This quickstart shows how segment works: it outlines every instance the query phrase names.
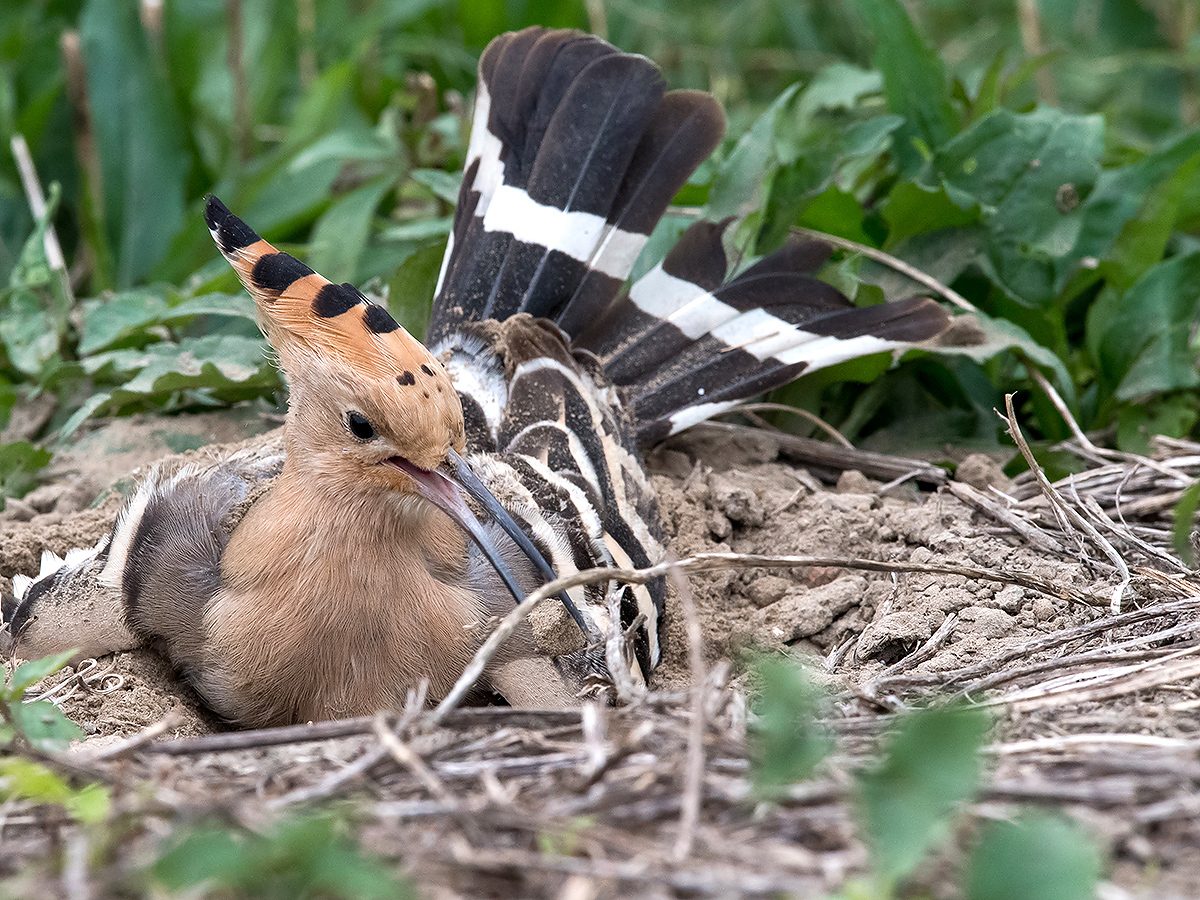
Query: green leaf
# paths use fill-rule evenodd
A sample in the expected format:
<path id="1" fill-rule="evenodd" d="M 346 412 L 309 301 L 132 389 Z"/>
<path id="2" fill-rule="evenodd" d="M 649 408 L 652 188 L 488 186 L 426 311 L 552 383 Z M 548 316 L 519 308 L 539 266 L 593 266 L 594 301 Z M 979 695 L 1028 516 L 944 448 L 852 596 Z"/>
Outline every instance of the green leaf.
<path id="1" fill-rule="evenodd" d="M 453 224 L 453 217 L 449 216 L 429 219 L 416 219 L 386 228 L 380 231 L 378 238 L 382 241 L 424 242 L 437 238 L 445 238 L 450 234 Z"/>
<path id="2" fill-rule="evenodd" d="M 896 132 L 894 146 L 903 172 L 915 172 L 923 165 L 928 154 L 940 147 L 958 130 L 957 118 L 950 103 L 946 78 L 941 57 L 922 40 L 900 0 L 855 0 L 855 6 L 866 21 L 876 42 L 874 65 L 881 71 L 889 110 L 904 117 L 907 123 Z"/>
<path id="3" fill-rule="evenodd" d="M 753 706 L 759 722 L 751 737 L 752 776 L 756 792 L 763 796 L 771 796 L 792 783 L 807 778 L 832 749 L 832 737 L 818 722 L 822 698 L 820 692 L 797 664 L 777 657 L 763 657 L 753 666 L 762 690 Z"/>
<path id="4" fill-rule="evenodd" d="M 71 741 L 82 737 L 83 733 L 77 726 L 66 718 L 60 709 L 50 702 L 38 700 L 30 703 L 22 702 L 10 704 L 13 725 L 35 748 L 47 751 L 64 751 Z"/>
<path id="5" fill-rule="evenodd" d="M 450 173 L 436 169 L 415 169 L 410 174 L 411 178 L 429 188 L 439 198 L 451 204 L 456 204 L 461 185 L 462 177 L 461 173 Z"/>
<path id="6" fill-rule="evenodd" d="M 413 335 L 422 336 L 428 326 L 431 304 L 445 249 L 445 243 L 438 243 L 419 249 L 400 265 L 389 283 L 388 296 L 388 307 L 394 318 Z"/>
<path id="7" fill-rule="evenodd" d="M 384 196 L 394 186 L 394 177 L 388 175 L 374 179 L 340 198 L 318 219 L 309 246 L 308 265 L 335 283 L 348 282 L 355 280 L 359 260 L 366 244 L 375 210 Z"/>
<path id="8" fill-rule="evenodd" d="M 1192 345 L 1193 324 L 1200 309 L 1200 250 L 1166 260 L 1151 268 L 1123 294 L 1109 288 L 1103 291 L 1088 313 L 1086 341 L 1105 383 L 1118 399 L 1133 400 L 1163 391 L 1200 386 L 1200 375 L 1196 373 L 1197 350 Z M 1145 323 L 1155 323 L 1151 329 Z"/>
<path id="9" fill-rule="evenodd" d="M 882 215 L 889 228 L 887 245 L 893 247 L 907 238 L 952 228 L 959 228 L 976 224 L 980 219 L 980 207 L 974 204 L 964 208 L 953 202 L 944 189 L 930 189 L 912 182 L 902 182 L 891 191 L 882 205 Z M 905 260 L 921 269 L 921 264 L 901 253 Z"/>
<path id="10" fill-rule="evenodd" d="M 20 756 L 0 757 L 0 794 L 6 797 L 21 797 L 39 803 L 63 805 L 70 801 L 73 791 L 65 780 L 42 764 Z"/>
<path id="11" fill-rule="evenodd" d="M 116 250 L 118 287 L 128 287 L 146 274 L 163 257 L 183 222 L 189 161 L 183 145 L 184 133 L 163 68 L 152 52 L 147 31 L 141 26 L 136 5 L 120 0 L 86 0 L 78 24 L 87 65 L 88 99 L 95 114 L 92 119 L 103 177 L 103 192 L 109 244 Z"/>
<path id="12" fill-rule="evenodd" d="M 74 792 L 72 797 L 66 802 L 66 807 L 73 817 L 84 824 L 98 824 L 108 819 L 111 809 L 111 793 L 106 785 L 92 783 Z"/>
<path id="13" fill-rule="evenodd" d="M 1192 545 L 1192 538 L 1195 528 L 1196 509 L 1200 508 L 1200 481 L 1196 481 L 1186 489 L 1173 510 L 1172 545 L 1177 555 L 1189 566 L 1194 566 L 1194 553 Z"/>
<path id="14" fill-rule="evenodd" d="M 111 796 L 107 787 L 100 784 L 88 784 L 77 790 L 64 779 L 43 764 L 21 756 L 0 758 L 0 797 L 19 797 L 41 804 L 52 804 L 64 807 L 75 819 L 86 824 L 95 824 L 107 818 L 111 805 Z M 40 704 L 53 708 L 52 704 Z M 43 749 L 54 749 L 46 745 Z"/>
<path id="15" fill-rule="evenodd" d="M 39 376 L 47 362 L 59 351 L 59 332 L 47 291 L 24 288 L 13 288 L 0 293 L 0 340 L 13 366 L 26 376 Z"/>
<path id="16" fill-rule="evenodd" d="M 198 316 L 226 316 L 244 319 L 253 322 L 258 321 L 254 300 L 246 294 L 209 293 L 192 298 L 169 308 L 160 316 L 159 323 L 166 325 L 175 325 Z"/>
<path id="17" fill-rule="evenodd" d="M 821 68 L 804 89 L 797 103 L 797 115 L 803 120 L 811 119 L 816 113 L 823 111 L 853 110 L 864 97 L 880 93 L 883 89 L 883 77 L 879 71 L 866 69 L 843 62 L 837 62 Z"/>
<path id="18" fill-rule="evenodd" d="M 1073 273 L 1084 251 L 1085 204 L 1080 202 L 1090 194 L 1100 172 L 1100 157 L 1103 150 L 1103 120 L 1097 116 L 1075 116 L 1044 107 L 1028 114 L 1016 114 L 1002 108 L 981 119 L 947 143 L 931 162 L 930 169 L 953 202 L 965 210 L 978 204 L 988 230 L 987 259 L 998 283 L 1017 301 L 1030 306 L 1047 306 Z"/>
<path id="19" fill-rule="evenodd" d="M 316 163 L 332 159 L 342 163 L 351 160 L 359 162 L 377 162 L 393 159 L 398 151 L 395 144 L 382 139 L 378 133 L 364 124 L 342 128 L 322 136 L 292 158 L 288 165 L 289 170 L 294 172 L 306 169 Z"/>
<path id="20" fill-rule="evenodd" d="M 716 221 L 731 216 L 740 218 L 761 207 L 768 193 L 770 178 L 780 161 L 776 151 L 776 132 L 777 126 L 786 109 L 799 90 L 798 84 L 785 89 L 739 140 L 727 159 L 722 163 L 715 176 L 710 191 L 706 217 Z"/>
<path id="21" fill-rule="evenodd" d="M 111 394 L 106 391 L 99 391 L 89 396 L 79 409 L 75 411 L 59 429 L 57 433 L 59 440 L 64 440 L 69 437 L 93 414 L 111 399 Z"/>
<path id="22" fill-rule="evenodd" d="M 113 402 L 118 404 L 142 397 L 159 397 L 188 388 L 225 388 L 238 385 L 250 387 L 274 387 L 278 382 L 274 367 L 267 358 L 264 341 L 233 335 L 212 335 L 181 342 L 177 345 L 166 342 L 150 346 L 142 356 L 144 363 L 135 377 L 112 392 Z"/>
<path id="23" fill-rule="evenodd" d="M 1044 814 L 1027 814 L 1013 822 L 993 822 L 985 826 L 978 845 L 971 854 L 967 867 L 965 896 L 970 900 L 1087 900 L 1095 896 L 1101 870 L 1101 856 L 1095 845 L 1073 824 L 1061 818 Z"/>
<path id="24" fill-rule="evenodd" d="M 1081 259 L 1086 256 L 1102 260 L 1101 270 L 1108 282 L 1119 289 L 1126 289 L 1162 258 L 1175 227 L 1182 197 L 1200 169 L 1200 132 L 1193 132 L 1134 164 L 1103 172 L 1085 206 L 1085 219 L 1075 256 Z"/>
<path id="25" fill-rule="evenodd" d="M 83 301 L 83 326 L 78 348 L 80 355 L 87 355 L 144 332 L 146 327 L 157 323 L 167 308 L 166 301 L 160 295 L 147 291 L 121 293 L 102 298 Z"/>
<path id="26" fill-rule="evenodd" d="M 986 715 L 977 709 L 942 707 L 910 712 L 900 717 L 896 732 L 887 740 L 882 763 L 862 776 L 859 783 L 859 813 L 878 873 L 886 886 L 892 886 L 911 873 L 938 840 L 948 833 L 956 807 L 973 797 L 980 779 L 982 765 L 979 752 L 990 724 Z"/>
<path id="27" fill-rule="evenodd" d="M 68 664 L 77 651 L 72 649 L 39 659 L 24 663 L 16 668 L 13 674 L 11 682 L 7 689 L 15 699 L 19 699 L 28 688 L 46 677 L 59 671 Z"/>
<path id="28" fill-rule="evenodd" d="M 282 821 L 266 835 L 240 834 L 224 829 L 205 827 L 192 830 L 164 854 L 152 867 L 152 876 L 172 893 L 210 884 L 224 895 L 269 898 L 321 897 L 333 900 L 408 900 L 414 896 L 409 885 L 397 881 L 378 861 L 360 854 L 329 816 L 313 816 Z"/>
<path id="29" fill-rule="evenodd" d="M 0 445 L 0 509 L 2 509 L 4 499 L 10 497 L 22 497 L 37 485 L 39 471 L 50 462 L 52 456 L 50 452 L 25 441 L 20 441 Z"/>
<path id="30" fill-rule="evenodd" d="M 195 829 L 159 858 L 152 870 L 155 878 L 171 891 L 181 891 L 186 888 L 202 885 L 212 880 L 221 883 L 232 881 L 237 878 L 246 861 L 246 852 L 230 831 L 224 829 L 203 828 Z"/>
<path id="31" fill-rule="evenodd" d="M 1179 438 L 1188 436 L 1200 418 L 1200 399 L 1194 391 L 1177 391 L 1136 402 L 1121 403 L 1117 410 L 1117 447 L 1121 450 L 1146 456 L 1153 453 L 1153 438 L 1158 435 Z"/>

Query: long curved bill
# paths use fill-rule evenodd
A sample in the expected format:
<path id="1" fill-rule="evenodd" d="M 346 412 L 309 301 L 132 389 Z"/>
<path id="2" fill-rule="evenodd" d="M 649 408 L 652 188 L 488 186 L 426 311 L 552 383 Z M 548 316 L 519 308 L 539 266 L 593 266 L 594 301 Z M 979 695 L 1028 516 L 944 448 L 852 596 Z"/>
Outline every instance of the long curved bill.
<path id="1" fill-rule="evenodd" d="M 488 536 L 482 525 L 462 496 L 462 490 L 477 501 L 525 554 L 548 582 L 556 577 L 553 569 L 524 532 L 458 453 L 450 448 L 445 466 L 435 470 L 425 470 L 398 456 L 388 461 L 411 477 L 420 495 L 443 511 L 463 529 L 485 555 L 519 604 L 525 600 L 525 595 Z M 596 637 L 566 591 L 559 591 L 558 597 L 583 633 L 591 640 Z"/>

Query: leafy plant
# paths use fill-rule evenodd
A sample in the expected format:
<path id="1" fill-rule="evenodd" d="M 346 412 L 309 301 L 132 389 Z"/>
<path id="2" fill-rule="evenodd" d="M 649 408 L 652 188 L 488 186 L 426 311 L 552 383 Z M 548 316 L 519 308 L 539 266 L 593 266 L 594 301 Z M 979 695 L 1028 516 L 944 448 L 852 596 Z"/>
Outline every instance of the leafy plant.
<path id="1" fill-rule="evenodd" d="M 319 898 L 326 900 L 396 900 L 415 897 L 411 887 L 395 878 L 381 863 L 363 855 L 351 842 L 337 820 L 328 815 L 314 815 L 283 820 L 265 834 L 230 831 L 227 827 L 201 826 L 179 835 L 149 870 L 152 879 L 169 891 L 187 891 L 189 897 L 251 898 L 255 900 Z"/>
<path id="2" fill-rule="evenodd" d="M 854 774 L 854 794 L 860 830 L 870 849 L 871 880 L 850 882 L 841 896 L 851 900 L 885 900 L 901 895 L 901 886 L 950 835 L 964 807 L 976 797 L 983 771 L 982 747 L 991 723 L 987 715 L 977 708 L 947 706 L 911 710 L 897 716 L 894 729 L 880 742 L 876 763 Z M 962 879 L 969 900 L 1079 898 L 1092 897 L 1099 874 L 1099 853 L 1076 826 L 1054 816 L 1021 814 L 1011 821 L 988 823 L 969 852 Z M 769 800 L 789 784 L 807 777 L 832 748 L 832 740 L 817 719 L 822 697 L 798 665 L 775 657 L 758 660 L 754 670 L 762 691 L 755 704 L 756 720 L 751 742 L 751 772 L 759 795 Z"/>
<path id="3" fill-rule="evenodd" d="M 24 697 L 28 689 L 50 675 L 62 669 L 76 653 L 73 649 L 44 658 L 24 663 L 5 675 L 4 683 L 0 687 L 0 746 L 23 740 L 37 749 L 50 751 L 62 749 L 71 741 L 81 736 L 82 732 L 53 704 L 44 700 L 25 702 Z"/>
<path id="4" fill-rule="evenodd" d="M 818 718 L 824 699 L 822 693 L 810 680 L 802 668 L 778 657 L 764 656 L 753 667 L 759 691 L 754 707 L 758 725 L 751 734 L 752 778 L 758 795 L 769 798 L 791 783 L 808 778 L 832 749 L 832 738 Z"/>
<path id="5" fill-rule="evenodd" d="M 25 799 L 36 803 L 61 806 L 75 820 L 85 825 L 101 823 L 107 819 L 111 808 L 111 794 L 106 786 L 94 783 L 75 788 L 45 765 L 22 756 L 0 757 L 0 797 Z"/>
<path id="6" fill-rule="evenodd" d="M 1023 815 L 1013 820 L 989 823 L 985 828 L 970 858 L 965 879 L 965 894 L 968 900 L 1085 900 L 1094 896 L 1100 873 L 1100 855 L 1096 847 L 1079 829 L 1062 818 L 1041 813 Z"/>
<path id="7" fill-rule="evenodd" d="M 901 718 L 882 751 L 882 762 L 858 778 L 858 806 L 865 836 L 872 849 L 872 864 L 886 896 L 924 859 L 935 844 L 946 836 L 958 806 L 974 796 L 982 773 L 981 746 L 989 725 L 986 714 L 978 710 L 950 707 L 912 711 Z"/>

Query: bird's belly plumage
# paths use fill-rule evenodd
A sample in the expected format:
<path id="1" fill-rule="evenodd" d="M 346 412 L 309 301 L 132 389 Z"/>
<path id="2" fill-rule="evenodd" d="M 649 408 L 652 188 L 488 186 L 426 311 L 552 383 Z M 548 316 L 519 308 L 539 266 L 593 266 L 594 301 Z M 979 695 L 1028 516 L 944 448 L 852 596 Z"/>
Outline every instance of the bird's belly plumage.
<path id="1" fill-rule="evenodd" d="M 236 721 L 263 725 L 364 714 L 395 706 L 425 679 L 431 699 L 447 692 L 477 648 L 487 611 L 480 597 L 437 576 L 464 575 L 465 549 L 461 533 L 441 513 L 424 509 L 409 517 L 392 503 L 369 497 L 331 512 L 321 496 L 311 497 L 303 484 L 290 484 L 286 468 L 280 484 L 251 510 L 235 532 L 222 559 L 222 586 L 204 611 L 205 647 L 195 686 L 220 714 Z M 460 560 L 457 573 L 447 560 Z"/>

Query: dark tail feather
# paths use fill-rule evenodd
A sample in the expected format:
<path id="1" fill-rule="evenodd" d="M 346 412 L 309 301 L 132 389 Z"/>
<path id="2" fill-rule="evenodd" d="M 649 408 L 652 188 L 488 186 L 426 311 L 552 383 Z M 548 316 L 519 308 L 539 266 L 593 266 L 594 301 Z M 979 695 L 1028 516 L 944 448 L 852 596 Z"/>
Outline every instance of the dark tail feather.
<path id="1" fill-rule="evenodd" d="M 949 327 L 950 317 L 932 300 L 920 298 L 856 309 L 839 291 L 812 275 L 828 258 L 831 248 L 818 241 L 798 241 L 757 262 L 728 283 L 722 284 L 725 261 L 721 240 L 724 224 L 702 223 L 691 226 L 668 256 L 613 303 L 576 342 L 597 355 L 607 376 L 622 389 L 632 408 L 640 442 L 643 447 L 806 373 L 850 358 L 907 347 L 936 337 Z"/>
<path id="2" fill-rule="evenodd" d="M 724 115 L 711 97 L 694 91 L 664 93 L 663 79 L 653 64 L 580 32 L 531 28 L 493 40 L 481 60 L 479 94 L 454 227 L 439 281 L 427 342 L 454 354 L 465 400 L 474 401 L 494 438 L 505 407 L 505 378 L 487 360 L 472 361 L 470 322 L 525 313 L 555 321 L 577 348 L 595 353 L 609 378 L 631 399 L 639 443 L 646 444 L 808 372 L 839 361 L 927 340 L 946 330 L 950 319 L 933 301 L 918 299 L 861 310 L 813 274 L 828 259 L 829 247 L 814 241 L 797 242 L 763 259 L 727 283 L 722 237 L 727 223 L 695 223 L 660 265 L 622 292 L 637 257 L 677 190 L 723 137 Z"/>
<path id="3" fill-rule="evenodd" d="M 528 29 L 496 39 L 481 58 L 479 95 L 452 237 L 444 263 L 427 339 L 432 343 L 446 337 L 459 322 L 488 318 L 503 319 L 519 311 L 555 320 L 571 335 L 589 323 L 616 298 L 646 240 L 680 186 L 723 137 L 725 116 L 711 96 L 693 91 L 664 92 L 664 82 L 656 67 L 645 58 L 622 53 L 599 39 L 576 32 Z"/>
<path id="4" fill-rule="evenodd" d="M 629 163 L 662 97 L 664 88 L 661 76 L 648 60 L 622 53 L 599 39 L 571 31 L 546 31 L 535 27 L 496 39 L 481 58 L 479 93 L 455 224 L 431 318 L 430 340 L 442 338 L 460 321 L 504 317 L 527 308 L 543 309 L 554 294 L 560 304 L 573 293 L 610 213 Z"/>
<path id="5" fill-rule="evenodd" d="M 785 317 L 797 307 L 780 306 L 762 307 L 741 315 L 695 343 L 667 365 L 645 373 L 626 389 L 636 419 L 639 443 L 645 447 L 762 393 L 784 385 L 801 375 L 851 359 L 880 352 L 905 349 L 938 336 L 950 326 L 950 316 L 932 299 L 915 297 L 903 301 L 826 313 L 806 322 L 801 329 L 787 323 Z M 779 324 L 763 324 L 773 318 Z"/>
<path id="6" fill-rule="evenodd" d="M 610 226 L 601 240 L 575 293 L 555 317 L 559 326 L 569 335 L 582 335 L 613 302 L 640 253 L 642 242 L 628 240 L 625 235 L 650 235 L 675 195 L 690 175 L 713 151 L 723 136 L 725 128 L 724 113 L 710 95 L 694 91 L 675 91 L 667 94 L 655 113 L 654 119 L 637 148 L 608 218 Z"/>

